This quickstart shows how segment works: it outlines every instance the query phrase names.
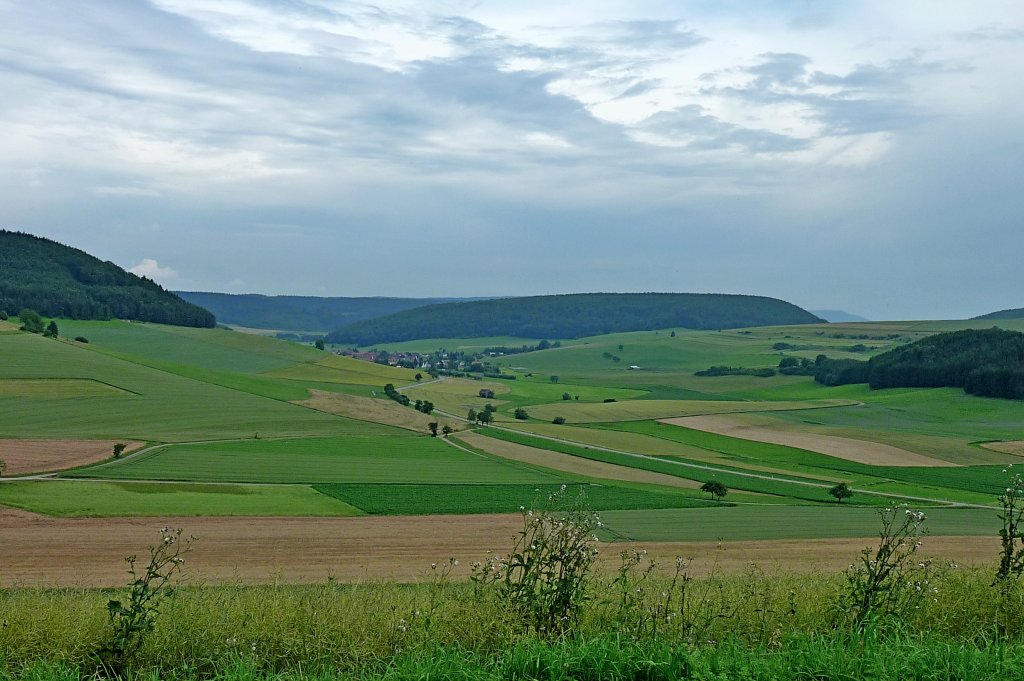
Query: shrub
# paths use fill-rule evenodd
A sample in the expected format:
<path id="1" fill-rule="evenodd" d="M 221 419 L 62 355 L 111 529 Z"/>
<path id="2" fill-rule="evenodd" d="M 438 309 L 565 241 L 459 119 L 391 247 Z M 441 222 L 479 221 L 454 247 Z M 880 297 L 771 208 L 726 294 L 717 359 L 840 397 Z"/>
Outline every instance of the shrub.
<path id="1" fill-rule="evenodd" d="M 87 344 L 90 342 L 89 341 L 86 337 L 82 336 L 77 336 L 73 339 L 77 342 Z"/>
<path id="2" fill-rule="evenodd" d="M 566 423 L 566 419 L 564 417 L 560 416 L 556 416 L 552 421 L 552 423 L 558 425 L 562 425 Z"/>
<path id="3" fill-rule="evenodd" d="M 5 321 L 8 319 L 8 315 L 4 310 L 0 310 L 0 321 Z"/>
<path id="4" fill-rule="evenodd" d="M 527 410 L 521 407 L 515 409 L 514 414 L 514 418 L 517 420 L 527 420 L 529 417 Z"/>
<path id="5" fill-rule="evenodd" d="M 1020 577 L 1024 570 L 1024 531 L 1021 524 L 1024 519 L 1024 480 L 1019 474 L 1014 476 L 1009 487 L 1007 487 L 1005 493 L 999 497 L 1001 512 L 998 517 L 1003 523 L 999 531 L 1000 541 L 1000 558 L 996 578 L 996 584 L 1012 577 Z"/>

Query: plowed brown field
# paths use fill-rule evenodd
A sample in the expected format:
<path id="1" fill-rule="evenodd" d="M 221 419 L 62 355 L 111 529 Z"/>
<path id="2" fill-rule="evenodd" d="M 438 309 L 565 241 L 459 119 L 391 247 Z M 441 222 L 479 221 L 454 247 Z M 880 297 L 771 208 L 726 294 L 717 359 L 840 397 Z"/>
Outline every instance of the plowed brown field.
<path id="1" fill-rule="evenodd" d="M 427 574 L 431 563 L 441 563 L 454 556 L 461 562 L 453 575 L 465 578 L 473 561 L 483 558 L 488 550 L 504 552 L 522 520 L 515 515 L 324 518 L 238 518 L 54 519 L 19 511 L 0 509 L 0 583 L 4 586 L 114 586 L 126 583 L 124 556 L 134 554 L 144 555 L 162 526 L 179 527 L 198 538 L 186 563 L 188 581 L 195 583 L 317 582 L 332 576 L 342 581 L 387 580 L 412 581 Z M 669 566 L 677 555 L 694 558 L 691 574 L 705 573 L 714 567 L 719 571 L 740 572 L 754 561 L 767 570 L 807 571 L 840 571 L 853 562 L 862 548 L 875 542 L 876 538 L 788 541 L 605 544 L 600 546 L 603 567 L 612 571 L 622 550 L 646 549 Z M 997 538 L 928 537 L 923 554 L 966 565 L 990 562 L 996 554 Z"/>
<path id="2" fill-rule="evenodd" d="M 0 439 L 0 459 L 7 465 L 4 474 L 8 476 L 62 470 L 97 462 L 112 456 L 114 445 L 119 441 L 77 440 L 40 440 Z M 126 451 L 130 451 L 145 443 L 133 441 L 120 441 L 127 445 Z"/>

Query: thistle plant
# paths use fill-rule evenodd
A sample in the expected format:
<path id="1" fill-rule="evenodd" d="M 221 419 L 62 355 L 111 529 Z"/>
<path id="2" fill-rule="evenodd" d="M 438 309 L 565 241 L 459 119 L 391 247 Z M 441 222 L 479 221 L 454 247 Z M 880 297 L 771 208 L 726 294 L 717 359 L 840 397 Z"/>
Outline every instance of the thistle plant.
<path id="1" fill-rule="evenodd" d="M 926 517 L 923 512 L 911 510 L 904 505 L 883 508 L 879 513 L 882 524 L 878 546 L 874 549 L 868 547 L 863 550 L 858 563 L 850 566 L 846 572 L 848 588 L 845 601 L 856 627 L 861 630 L 869 620 L 883 620 L 907 616 L 919 607 L 923 599 L 935 593 L 931 577 L 931 560 L 918 561 L 916 555 L 921 545 Z"/>
<path id="2" fill-rule="evenodd" d="M 1024 571 L 1024 531 L 1022 527 L 1024 519 L 1024 481 L 1019 473 L 1012 477 L 1010 485 L 999 498 L 1001 512 L 998 516 L 1003 524 L 999 531 L 1000 541 L 1000 560 L 994 584 L 1004 583 L 1011 577 L 1019 578 Z"/>
<path id="3" fill-rule="evenodd" d="M 192 537 L 181 540 L 182 530 L 165 528 L 160 529 L 160 541 L 149 549 L 149 560 L 141 573 L 137 568 L 137 558 L 134 554 L 125 559 L 129 566 L 128 572 L 130 576 L 127 599 L 123 601 L 115 599 L 108 600 L 107 608 L 111 632 L 110 638 L 97 652 L 102 669 L 113 676 L 122 676 L 127 666 L 143 644 L 146 636 L 154 627 L 161 603 L 172 594 L 171 582 L 175 574 L 179 572 L 184 561 L 183 556 L 191 550 Z"/>
<path id="4" fill-rule="evenodd" d="M 514 536 L 512 550 L 506 557 L 489 559 L 474 566 L 472 579 L 477 586 L 492 584 L 497 587 L 499 597 L 508 603 L 522 618 L 525 625 L 542 635 L 558 635 L 568 630 L 576 623 L 580 611 L 587 598 L 588 576 L 598 552 L 593 545 L 597 540 L 594 532 L 600 525 L 599 516 L 583 508 L 582 499 L 568 505 L 564 498 L 567 488 L 563 485 L 560 491 L 549 496 L 549 508 L 536 511 L 522 508 L 523 528 Z"/>

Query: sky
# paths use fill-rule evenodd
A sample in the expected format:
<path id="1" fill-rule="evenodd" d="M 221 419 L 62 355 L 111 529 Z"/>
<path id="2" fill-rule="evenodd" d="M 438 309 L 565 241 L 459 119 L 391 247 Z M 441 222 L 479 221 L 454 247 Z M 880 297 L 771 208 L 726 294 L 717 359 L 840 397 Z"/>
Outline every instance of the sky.
<path id="1" fill-rule="evenodd" d="M 52 238 L 145 275 L 172 289 L 330 296 L 484 296 L 643 291 L 737 293 L 778 297 L 809 309 L 840 309 L 875 319 L 954 319 L 1024 305 L 1021 264 L 1024 253 L 1024 2 L 1012 1 L 602 0 L 575 1 L 403 0 L 373 4 L 335 0 L 0 0 L 0 227 Z"/>

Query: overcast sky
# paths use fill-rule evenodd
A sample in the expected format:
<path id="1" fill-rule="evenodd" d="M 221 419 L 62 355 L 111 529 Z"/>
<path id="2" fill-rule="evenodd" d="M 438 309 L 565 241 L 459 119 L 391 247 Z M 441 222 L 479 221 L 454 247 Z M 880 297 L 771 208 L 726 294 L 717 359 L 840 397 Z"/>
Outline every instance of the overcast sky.
<path id="1" fill-rule="evenodd" d="M 56 239 L 149 276 L 172 289 L 317 295 L 470 296 L 609 291 L 727 292 L 776 296 L 810 309 L 839 308 L 875 319 L 960 318 L 1024 304 L 1024 2 L 1013 1 L 661 1 L 409 0 L 368 4 L 331 0 L 0 0 L 0 226 Z"/>

